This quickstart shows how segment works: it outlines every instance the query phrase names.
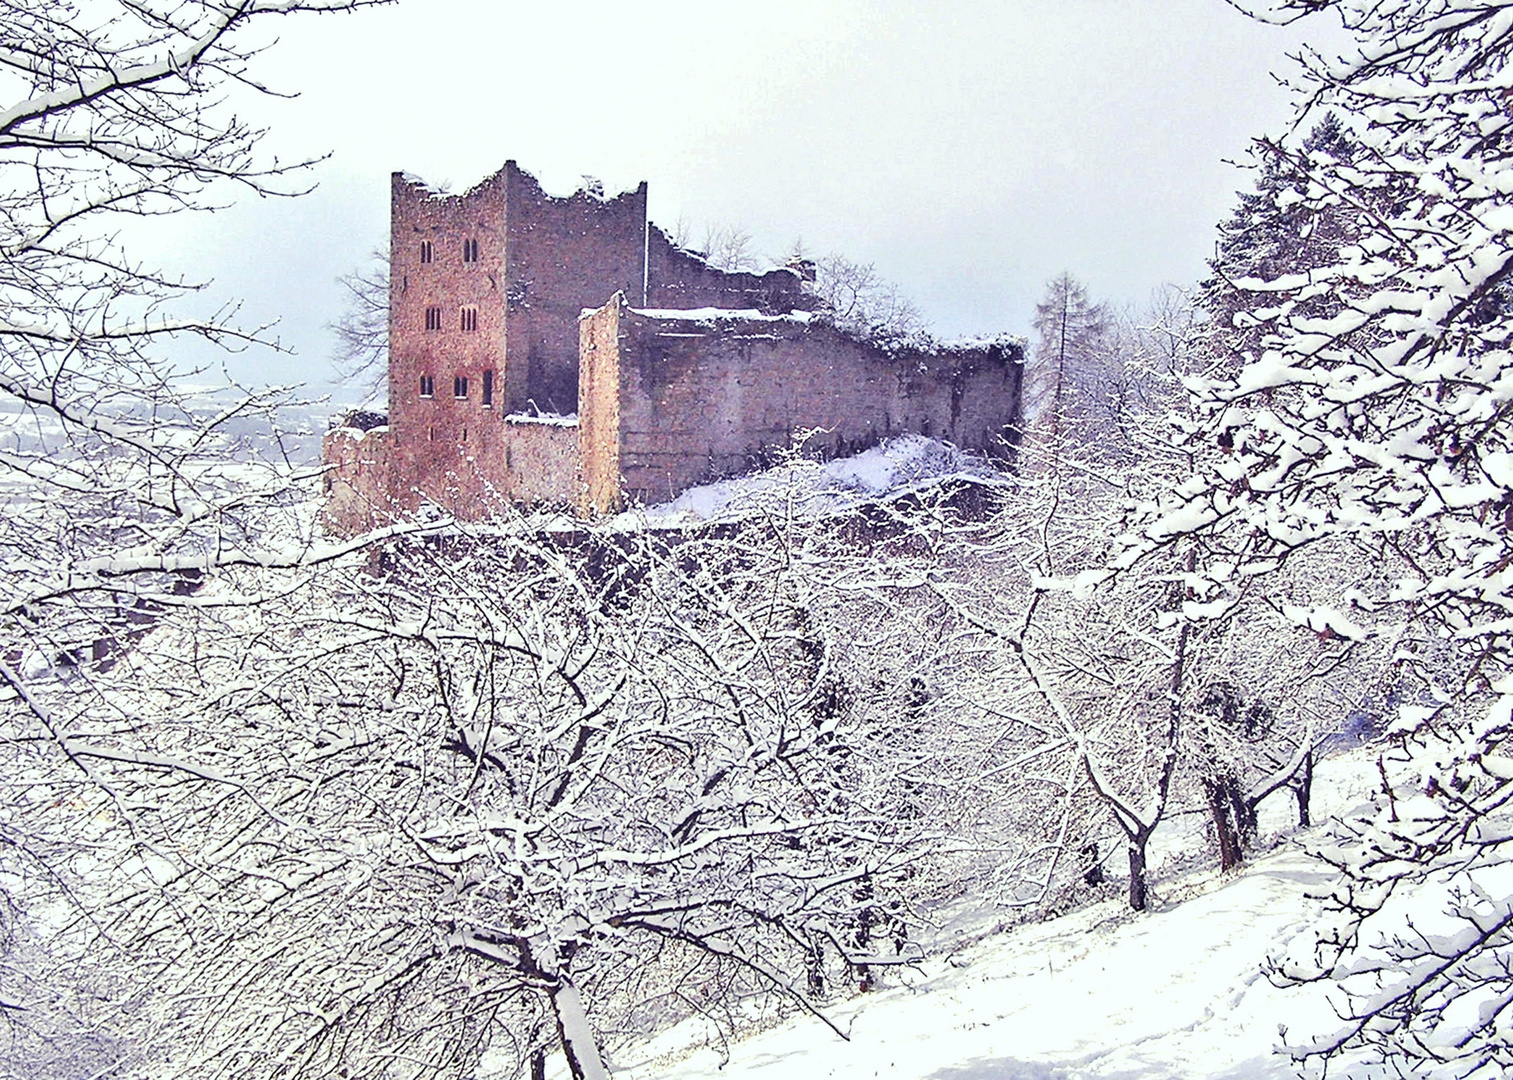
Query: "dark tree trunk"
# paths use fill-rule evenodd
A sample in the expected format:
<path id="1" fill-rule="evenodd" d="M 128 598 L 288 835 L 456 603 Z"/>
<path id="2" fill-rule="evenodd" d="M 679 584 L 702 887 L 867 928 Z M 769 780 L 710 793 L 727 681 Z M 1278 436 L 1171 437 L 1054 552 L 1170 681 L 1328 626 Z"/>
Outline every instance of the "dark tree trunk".
<path id="1" fill-rule="evenodd" d="M 1144 839 L 1131 839 L 1129 845 L 1130 888 L 1129 899 L 1131 910 L 1142 911 L 1147 909 L 1146 852 Z"/>
<path id="2" fill-rule="evenodd" d="M 1299 826 L 1308 828 L 1311 824 L 1311 817 L 1310 806 L 1313 777 L 1314 756 L 1311 750 L 1305 757 L 1300 772 L 1299 779 L 1295 792 L 1297 802 Z"/>
<path id="3" fill-rule="evenodd" d="M 531 1080 L 546 1080 L 546 1054 L 544 1050 L 537 1049 L 531 1052 L 530 1069 Z"/>
<path id="4" fill-rule="evenodd" d="M 822 946 L 817 938 L 811 938 L 805 963 L 806 968 L 808 991 L 811 997 L 820 997 L 824 995 L 825 989 L 824 962 L 824 954 Z"/>
<path id="5" fill-rule="evenodd" d="M 874 892 L 872 880 L 869 874 L 864 874 L 854 896 L 863 905 L 857 914 L 856 945 L 859 950 L 869 950 L 874 914 L 872 903 Z M 863 963 L 855 965 L 855 972 L 860 992 L 867 992 L 873 989 L 872 973 L 869 965 Z"/>
<path id="6" fill-rule="evenodd" d="M 1101 884 L 1106 880 L 1100 856 L 1098 846 L 1096 842 L 1085 845 L 1080 851 L 1083 869 L 1082 879 L 1085 885 L 1096 886 Z"/>
<path id="7" fill-rule="evenodd" d="M 1227 779 L 1227 786 L 1240 846 L 1240 852 L 1242 859 L 1246 851 L 1254 851 L 1258 837 L 1258 803 L 1246 798 L 1242 784 L 1238 778 L 1232 776 Z"/>
<path id="8" fill-rule="evenodd" d="M 1204 778 L 1203 785 L 1206 799 L 1217 837 L 1222 871 L 1228 871 L 1239 865 L 1243 858 L 1240 834 L 1233 819 L 1233 804 L 1224 781 L 1213 778 Z"/>

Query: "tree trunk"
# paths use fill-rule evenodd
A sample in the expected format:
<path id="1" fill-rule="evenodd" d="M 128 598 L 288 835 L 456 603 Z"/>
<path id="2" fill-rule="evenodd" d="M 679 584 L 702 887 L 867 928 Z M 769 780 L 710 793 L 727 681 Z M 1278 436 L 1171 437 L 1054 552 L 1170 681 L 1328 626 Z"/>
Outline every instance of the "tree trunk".
<path id="1" fill-rule="evenodd" d="M 1229 790 L 1242 859 L 1245 852 L 1254 850 L 1258 839 L 1258 802 L 1246 798 L 1243 787 L 1238 778 L 1230 777 Z"/>
<path id="2" fill-rule="evenodd" d="M 1099 854 L 1098 843 L 1090 842 L 1080 850 L 1083 869 L 1082 878 L 1085 885 L 1096 886 L 1102 884 L 1105 879 L 1104 871 Z"/>
<path id="3" fill-rule="evenodd" d="M 1204 792 L 1217 837 L 1222 871 L 1228 871 L 1239 865 L 1243 857 L 1239 833 L 1232 816 L 1232 809 L 1227 786 L 1224 781 L 1206 776 L 1203 781 Z"/>
<path id="4" fill-rule="evenodd" d="M 602 1061 L 577 988 L 566 975 L 559 975 L 555 986 L 548 992 L 555 1015 L 561 1043 L 573 1080 L 609 1080 L 609 1075 Z"/>
<path id="5" fill-rule="evenodd" d="M 1146 838 L 1132 838 L 1129 843 L 1129 857 L 1130 883 L 1129 900 L 1131 909 L 1135 911 L 1145 911 L 1147 906 L 1146 857 Z"/>
<path id="6" fill-rule="evenodd" d="M 874 920 L 874 913 L 872 905 L 874 891 L 870 874 L 864 874 L 853 897 L 863 904 L 857 915 L 857 922 L 855 938 L 857 949 L 865 951 L 870 950 L 872 925 Z M 873 989 L 872 973 L 868 964 L 863 963 L 855 965 L 855 974 L 860 992 L 868 992 Z"/>
<path id="7" fill-rule="evenodd" d="M 546 1054 L 544 1050 L 532 1050 L 530 1062 L 530 1074 L 531 1080 L 546 1080 Z"/>
<path id="8" fill-rule="evenodd" d="M 1298 811 L 1298 822 L 1300 827 L 1309 827 L 1311 823 L 1310 803 L 1313 777 L 1314 756 L 1311 750 L 1304 758 L 1297 787 L 1295 789 Z"/>
<path id="9" fill-rule="evenodd" d="M 817 937 L 810 937 L 805 963 L 809 996 L 817 998 L 823 996 L 825 992 L 824 957 L 823 947 Z"/>

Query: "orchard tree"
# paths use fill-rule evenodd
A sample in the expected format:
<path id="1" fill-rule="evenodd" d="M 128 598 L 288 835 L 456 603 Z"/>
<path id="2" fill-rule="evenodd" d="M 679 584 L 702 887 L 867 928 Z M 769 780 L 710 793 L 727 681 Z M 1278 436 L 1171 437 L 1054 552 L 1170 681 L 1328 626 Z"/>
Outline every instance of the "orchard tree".
<path id="1" fill-rule="evenodd" d="M 98 2 L 6 5 L 0 24 L 0 62 L 17 97 L 0 110 L 0 410 L 5 436 L 0 462 L 10 497 L 0 518 L 0 543 L 6 562 L 0 642 L 13 691 L 24 692 L 23 670 L 108 636 L 143 605 L 171 599 L 186 587 L 185 575 L 253 556 L 257 534 L 291 483 L 287 463 L 274 459 L 262 471 L 228 433 L 233 422 L 270 412 L 279 395 L 238 393 L 193 398 L 180 391 L 158 347 L 170 335 L 192 336 L 213 344 L 252 342 L 256 335 L 223 318 L 179 319 L 172 309 L 195 287 L 135 260 L 119 242 L 125 225 L 200 206 L 236 191 L 261 195 L 295 194 L 309 162 L 282 163 L 259 154 L 263 133 L 233 113 L 224 95 L 242 88 L 259 89 L 253 62 L 275 18 L 305 12 L 351 11 L 370 0 Z"/>
<path id="2" fill-rule="evenodd" d="M 1234 867 L 1257 841 L 1257 808 L 1280 791 L 1298 796 L 1300 818 L 1307 820 L 1313 750 L 1367 692 L 1375 650 L 1324 635 L 1288 616 L 1316 600 L 1315 579 L 1352 581 L 1363 596 L 1380 590 L 1380 572 L 1369 560 L 1355 568 L 1355 553 L 1323 548 L 1276 575 L 1268 601 L 1243 607 L 1224 598 L 1210 608 L 1192 586 L 1201 548 L 1176 536 L 1112 579 L 1103 569 L 1122 530 L 1167 491 L 1184 483 L 1208 448 L 1174 437 L 1195 420 L 1178 381 L 1211 375 L 1206 329 L 1182 298 L 1168 295 L 1166 305 L 1116 334 L 1129 387 L 1125 433 L 1117 456 L 1098 446 L 1061 445 L 1055 469 L 1029 470 L 999 506 L 994 524 L 978 533 L 963 530 L 961 543 L 984 554 L 952 557 L 972 569 L 954 584 L 953 607 L 982 632 L 974 647 L 996 649 L 1000 658 L 965 696 L 1011 719 L 1024 761 L 1036 761 L 1035 792 L 1057 788 L 1060 810 L 1043 818 L 1078 822 L 1045 843 L 1065 854 L 1106 857 L 1109 838 L 1128 852 L 1131 905 L 1148 904 L 1149 843 L 1173 807 L 1209 809 L 1224 869 Z"/>
<path id="3" fill-rule="evenodd" d="M 1276 209 L 1348 223 L 1342 242 L 1301 251 L 1302 265 L 1263 267 L 1230 282 L 1246 300 L 1233 325 L 1252 337 L 1231 372 L 1192 384 L 1198 412 L 1189 432 L 1197 473 L 1146 508 L 1118 565 L 1128 567 L 1174 545 L 1199 544 L 1203 556 L 1187 580 L 1195 618 L 1219 614 L 1312 550 L 1340 544 L 1365 553 L 1383 568 L 1383 588 L 1361 590 L 1354 581 L 1318 581 L 1319 595 L 1289 612 L 1296 623 L 1331 641 L 1379 641 L 1391 660 L 1391 749 L 1381 756 L 1384 785 L 1374 815 L 1338 827 L 1339 843 L 1320 853 L 1341 871 L 1315 956 L 1281 961 L 1281 978 L 1331 981 L 1343 991 L 1340 1029 L 1291 1048 L 1298 1059 L 1319 1064 L 1349 1053 L 1379 1054 L 1396 1070 L 1424 1076 L 1493 1077 L 1513 1069 L 1513 1003 L 1506 976 L 1513 959 L 1513 907 L 1506 881 L 1513 855 L 1503 818 L 1513 786 L 1508 740 L 1513 701 L 1508 565 L 1513 561 L 1513 475 L 1507 388 L 1513 384 L 1510 216 L 1510 3 L 1506 0 L 1282 0 L 1254 7 L 1256 16 L 1282 22 L 1331 11 L 1353 38 L 1343 58 L 1304 54 L 1295 130 L 1307 130 L 1331 112 L 1355 118 L 1358 151 L 1345 157 L 1277 144 L 1290 179 L 1271 196 Z M 1402 921 L 1415 890 L 1431 913 Z"/>
<path id="4" fill-rule="evenodd" d="M 1267 800 L 1290 792 L 1296 803 L 1296 821 L 1301 828 L 1312 824 L 1313 766 L 1322 747 L 1340 736 L 1347 718 L 1370 706 L 1392 648 L 1392 640 L 1359 640 L 1314 630 L 1299 619 L 1322 595 L 1353 587 L 1361 596 L 1380 591 L 1383 577 L 1367 552 L 1345 545 L 1326 545 L 1299 556 L 1268 580 L 1265 596 L 1246 596 L 1216 619 L 1192 612 L 1213 644 L 1208 671 L 1191 709 L 1186 753 L 1191 784 L 1208 812 L 1224 871 L 1240 864 L 1259 843 L 1259 808 Z"/>
<path id="5" fill-rule="evenodd" d="M 1044 901 L 1070 877 L 1099 878 L 1111 834 L 1127 855 L 1130 906 L 1143 911 L 1149 903 L 1148 853 L 1150 840 L 1173 804 L 1197 659 L 1191 626 L 1168 617 L 1180 600 L 1175 571 L 1130 575 L 1095 591 L 1083 584 L 1096 579 L 1127 490 L 1072 454 L 1062 454 L 1057 469 L 1038 471 L 1015 486 L 983 527 L 954 531 L 943 565 L 930 579 L 950 615 L 974 633 L 955 648 L 983 659 L 954 666 L 960 710 L 983 715 L 982 733 L 994 752 L 984 759 L 983 780 L 990 776 L 1004 789 L 1001 804 L 1035 806 L 1027 821 L 1018 823 L 1035 857 L 1014 856 L 1004 876 L 1018 879 L 1007 891 L 1015 900 Z"/>
<path id="6" fill-rule="evenodd" d="M 790 531 L 763 517 L 733 530 L 668 546 L 656 535 L 593 534 L 565 549 L 526 520 L 390 551 L 392 574 L 380 582 L 345 564 L 255 606 L 205 602 L 165 620 L 136 654 L 150 678 L 102 676 L 113 704 L 87 710 L 94 740 L 118 761 L 193 760 L 195 778 L 117 766 L 110 789 L 135 811 L 136 842 L 93 830 L 96 877 L 119 885 L 99 910 L 109 924 L 74 919 L 62 939 L 127 988 L 116 1029 L 144 1048 L 167 1027 L 174 1037 L 153 1059 L 157 1076 L 277 1077 L 311 1075 L 472 1077 L 484 1057 L 519 1068 L 556 1045 L 575 1079 L 607 1077 L 603 1035 L 700 1014 L 727 1036 L 737 1002 L 775 994 L 808 1009 L 838 985 L 909 958 L 897 882 L 920 858 L 934 822 L 895 811 L 908 796 L 883 709 L 893 697 L 846 673 L 877 669 L 859 615 L 886 601 L 886 578 L 816 530 Z M 80 776 L 51 790 L 100 814 L 110 805 Z M 227 593 L 270 586 L 265 571 L 222 574 Z"/>
<path id="7" fill-rule="evenodd" d="M 282 162 L 260 151 L 263 132 L 232 111 L 228 94 L 260 91 L 254 63 L 279 16 L 352 11 L 371 0 L 82 0 L 0 5 L 0 321 L 0 478 L 7 494 L 0 518 L 0 747 L 6 812 L 0 831 L 0 1058 L 27 1076 L 101 1074 L 134 1053 L 100 1014 L 122 986 L 88 966 L 62 964 L 72 946 L 52 931 L 99 898 L 90 846 L 106 837 L 136 845 L 137 862 L 173 856 L 131 831 L 147 810 L 122 798 L 112 774 L 123 767 L 231 791 L 236 784 L 191 762 L 142 749 L 129 763 L 94 735 L 88 716 L 118 711 L 102 693 L 92 661 L 121 664 L 121 642 L 139 638 L 150 620 L 169 605 L 188 603 L 209 569 L 242 562 L 298 562 L 307 555 L 290 498 L 296 479 L 277 449 L 257 459 L 233 431 L 249 421 L 272 425 L 283 395 L 239 390 L 191 397 L 175 383 L 183 374 L 160 359 L 163 339 L 185 334 L 211 345 L 246 345 L 257 337 L 229 318 L 183 319 L 174 309 L 194 287 L 133 257 L 119 238 L 160 215 L 212 205 L 231 194 L 296 194 L 310 162 Z M 274 550 L 262 539 L 276 525 L 284 533 Z"/>

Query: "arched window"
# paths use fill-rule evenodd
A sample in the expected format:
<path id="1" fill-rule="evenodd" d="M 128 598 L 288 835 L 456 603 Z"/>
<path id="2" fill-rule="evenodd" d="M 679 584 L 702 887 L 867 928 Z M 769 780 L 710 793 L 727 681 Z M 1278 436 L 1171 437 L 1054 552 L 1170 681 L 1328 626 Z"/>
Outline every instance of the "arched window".
<path id="1" fill-rule="evenodd" d="M 478 262 L 478 240 L 469 238 L 464 241 L 463 256 L 463 262 Z"/>
<path id="2" fill-rule="evenodd" d="M 430 240 L 425 240 L 420 242 L 420 262 L 425 264 L 433 262 L 433 246 Z"/>
<path id="3" fill-rule="evenodd" d="M 465 306 L 461 308 L 460 326 L 462 331 L 468 332 L 477 331 L 478 315 L 478 309 L 473 306 Z"/>

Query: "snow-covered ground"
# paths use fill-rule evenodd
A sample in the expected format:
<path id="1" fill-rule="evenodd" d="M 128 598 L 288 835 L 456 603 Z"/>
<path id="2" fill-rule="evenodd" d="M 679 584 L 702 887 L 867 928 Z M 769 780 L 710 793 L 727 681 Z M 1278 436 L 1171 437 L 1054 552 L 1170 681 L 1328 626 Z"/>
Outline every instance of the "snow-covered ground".
<path id="1" fill-rule="evenodd" d="M 894 973 L 891 987 L 838 1005 L 827 1014 L 850 1038 L 845 1041 L 813 1018 L 796 1017 L 729 1046 L 727 1062 L 716 1047 L 687 1048 L 700 1037 L 690 1023 L 613 1061 L 620 1080 L 788 1080 L 794 1078 L 937 1080 L 1110 1080 L 1132 1078 L 1200 1080 L 1266 1080 L 1296 1075 L 1292 1061 L 1275 1051 L 1282 1025 L 1297 1039 L 1335 1027 L 1335 1018 L 1322 988 L 1277 989 L 1261 973 L 1266 956 L 1290 948 L 1309 949 L 1318 901 L 1309 898 L 1330 881 L 1324 867 L 1286 842 L 1239 874 L 1221 878 L 1207 870 L 1176 879 L 1155 879 L 1156 910 L 1137 916 L 1110 900 L 1050 921 L 980 938 L 931 958 L 915 973 Z M 1363 800 L 1373 786 L 1368 757 L 1357 751 L 1322 764 L 1315 803 L 1322 813 L 1346 810 Z M 1373 1073 L 1358 1065 L 1330 1075 L 1365 1077 Z"/>

